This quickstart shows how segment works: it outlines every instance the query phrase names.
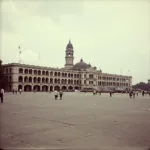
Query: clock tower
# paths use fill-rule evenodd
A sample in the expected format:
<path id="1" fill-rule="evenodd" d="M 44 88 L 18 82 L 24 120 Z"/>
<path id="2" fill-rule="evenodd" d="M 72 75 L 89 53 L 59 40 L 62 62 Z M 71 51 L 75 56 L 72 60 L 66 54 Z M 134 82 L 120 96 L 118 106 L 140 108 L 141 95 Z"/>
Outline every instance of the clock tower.
<path id="1" fill-rule="evenodd" d="M 66 60 L 65 68 L 68 68 L 69 69 L 73 67 L 74 56 L 73 55 L 74 53 L 73 46 L 70 40 L 69 41 L 68 45 L 67 43 L 65 54 L 66 52 L 65 62 Z"/>

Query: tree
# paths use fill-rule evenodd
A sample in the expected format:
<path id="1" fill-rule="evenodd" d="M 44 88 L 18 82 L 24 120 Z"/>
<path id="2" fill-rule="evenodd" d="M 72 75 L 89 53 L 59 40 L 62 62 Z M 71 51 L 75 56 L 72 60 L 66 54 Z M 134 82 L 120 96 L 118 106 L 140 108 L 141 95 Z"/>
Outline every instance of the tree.
<path id="1" fill-rule="evenodd" d="M 137 83 L 137 84 L 132 86 L 134 90 L 135 89 L 139 89 L 143 90 L 150 91 L 150 83 L 140 82 L 141 83 Z"/>
<path id="2" fill-rule="evenodd" d="M 8 85 L 8 81 L 7 78 L 4 73 L 4 68 L 2 64 L 2 61 L 0 59 L 0 88 L 2 88 L 7 89 Z"/>

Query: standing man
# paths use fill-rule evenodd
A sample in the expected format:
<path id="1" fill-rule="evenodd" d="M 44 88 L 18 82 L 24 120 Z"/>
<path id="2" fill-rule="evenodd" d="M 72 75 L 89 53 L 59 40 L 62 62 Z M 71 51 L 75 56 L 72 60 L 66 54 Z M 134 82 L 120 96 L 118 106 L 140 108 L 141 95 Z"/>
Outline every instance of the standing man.
<path id="1" fill-rule="evenodd" d="M 15 91 L 15 92 L 17 96 L 17 88 Z"/>
<path id="2" fill-rule="evenodd" d="M 112 92 L 110 92 L 110 97 L 112 97 Z"/>
<path id="3" fill-rule="evenodd" d="M 3 87 L 0 92 L 0 96 L 1 102 L 2 104 L 3 102 L 4 91 Z"/>
<path id="4" fill-rule="evenodd" d="M 135 91 L 133 91 L 133 98 L 135 98 Z"/>
<path id="5" fill-rule="evenodd" d="M 129 97 L 132 98 L 132 91 L 129 91 Z"/>
<path id="6" fill-rule="evenodd" d="M 15 91 L 13 88 L 13 95 Z"/>
<path id="7" fill-rule="evenodd" d="M 145 93 L 143 89 L 142 95 L 143 97 Z"/>
<path id="8" fill-rule="evenodd" d="M 63 91 L 61 90 L 59 91 L 60 99 L 61 101 L 62 99 Z"/>
<path id="9" fill-rule="evenodd" d="M 56 90 L 54 91 L 55 99 L 56 101 L 58 97 L 58 91 Z"/>
<path id="10" fill-rule="evenodd" d="M 22 89 L 19 89 L 20 95 L 22 93 Z"/>
<path id="11" fill-rule="evenodd" d="M 138 90 L 136 93 L 138 97 Z"/>

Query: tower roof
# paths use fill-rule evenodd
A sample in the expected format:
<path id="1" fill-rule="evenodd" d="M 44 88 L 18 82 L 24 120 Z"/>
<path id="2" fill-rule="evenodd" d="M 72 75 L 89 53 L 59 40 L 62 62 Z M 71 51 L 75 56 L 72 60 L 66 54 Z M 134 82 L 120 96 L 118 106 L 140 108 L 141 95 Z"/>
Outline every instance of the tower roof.
<path id="1" fill-rule="evenodd" d="M 66 49 L 71 48 L 73 49 L 73 46 L 69 38 L 69 43 L 67 45 Z"/>

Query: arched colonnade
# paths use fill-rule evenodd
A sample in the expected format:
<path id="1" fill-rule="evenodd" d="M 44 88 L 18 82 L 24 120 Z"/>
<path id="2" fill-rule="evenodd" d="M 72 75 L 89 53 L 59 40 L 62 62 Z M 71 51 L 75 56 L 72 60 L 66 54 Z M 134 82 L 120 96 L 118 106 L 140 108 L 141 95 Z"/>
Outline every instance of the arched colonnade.
<path id="1" fill-rule="evenodd" d="M 22 91 L 28 92 L 35 91 L 39 92 L 44 91 L 42 92 L 46 91 L 45 92 L 57 90 L 59 91 L 61 89 L 64 91 L 69 91 L 80 90 L 80 87 L 78 86 L 71 86 L 61 85 L 63 86 L 57 85 L 54 86 L 50 85 L 51 86 L 45 85 L 40 85 L 36 84 L 38 85 L 32 85 L 28 84 L 24 85 L 20 84 L 18 86 L 18 90 L 21 89 L 22 89 Z"/>

